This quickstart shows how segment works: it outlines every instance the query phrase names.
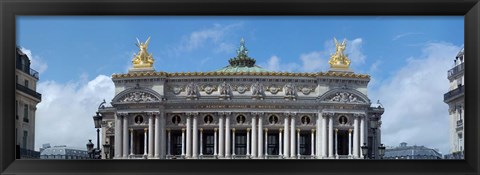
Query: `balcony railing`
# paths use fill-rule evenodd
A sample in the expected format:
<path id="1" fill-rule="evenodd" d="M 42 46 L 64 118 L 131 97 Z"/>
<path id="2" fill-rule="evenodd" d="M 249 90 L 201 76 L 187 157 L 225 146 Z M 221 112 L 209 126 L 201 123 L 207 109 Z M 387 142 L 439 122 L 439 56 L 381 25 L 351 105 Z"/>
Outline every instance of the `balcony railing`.
<path id="1" fill-rule="evenodd" d="M 28 74 L 31 76 L 32 76 L 38 80 L 39 78 L 39 74 L 36 70 L 29 68 L 30 67 L 25 65 L 25 64 L 18 64 L 17 67 L 17 69 L 19 69 Z"/>
<path id="2" fill-rule="evenodd" d="M 444 101 L 447 102 L 453 99 L 453 98 L 458 96 L 464 93 L 465 89 L 465 86 L 462 85 L 455 89 L 450 91 L 449 92 L 444 94 Z"/>
<path id="3" fill-rule="evenodd" d="M 458 120 L 457 123 L 457 127 L 462 127 L 463 125 L 463 120 Z"/>
<path id="4" fill-rule="evenodd" d="M 458 65 L 448 71 L 448 76 L 449 80 L 452 76 L 458 75 L 457 74 L 464 70 L 464 63 L 462 63 Z"/>
<path id="5" fill-rule="evenodd" d="M 29 95 L 33 96 L 33 97 L 38 99 L 41 100 L 41 94 L 29 88 L 17 83 L 16 85 L 16 89 L 21 91 Z"/>

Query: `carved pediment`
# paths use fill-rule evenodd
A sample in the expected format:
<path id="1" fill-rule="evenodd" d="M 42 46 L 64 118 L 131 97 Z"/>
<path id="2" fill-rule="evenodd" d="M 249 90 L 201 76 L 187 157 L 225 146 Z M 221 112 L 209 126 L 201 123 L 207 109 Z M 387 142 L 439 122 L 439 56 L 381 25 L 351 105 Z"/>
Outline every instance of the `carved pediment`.
<path id="1" fill-rule="evenodd" d="M 132 92 L 128 93 L 123 96 L 119 98 L 118 102 L 153 102 L 160 101 L 159 99 L 152 94 L 151 94 L 147 92 L 137 91 Z"/>
<path id="2" fill-rule="evenodd" d="M 366 103 L 362 98 L 357 95 L 356 94 L 343 91 L 344 92 L 338 92 L 326 97 L 323 101 L 330 102 L 334 102 L 351 103 Z"/>

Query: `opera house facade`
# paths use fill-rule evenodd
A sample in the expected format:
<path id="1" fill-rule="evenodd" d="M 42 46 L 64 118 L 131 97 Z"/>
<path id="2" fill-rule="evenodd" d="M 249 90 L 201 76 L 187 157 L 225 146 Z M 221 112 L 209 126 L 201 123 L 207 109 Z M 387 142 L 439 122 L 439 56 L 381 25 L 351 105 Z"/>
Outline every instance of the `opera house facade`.
<path id="1" fill-rule="evenodd" d="M 149 39 L 144 43 L 138 42 L 139 51 L 132 60 L 132 67 L 127 73 L 111 75 L 115 86 L 115 96 L 110 103 L 99 106 L 98 114 L 102 116 L 102 144 L 111 143 L 110 155 L 114 159 L 358 159 L 363 158 L 361 148 L 364 144 L 369 147 L 368 157 L 373 157 L 381 142 L 381 117 L 385 109 L 378 103 L 372 103 L 367 95 L 367 87 L 370 80 L 370 75 L 354 73 L 350 68 L 350 61 L 345 53 L 346 41 L 338 42 L 335 38 L 336 52 L 331 54 L 329 62 L 331 69 L 327 72 L 302 73 L 273 72 L 256 65 L 256 60 L 250 57 L 243 38 L 235 57 L 228 60 L 228 65 L 216 71 L 204 72 L 172 73 L 153 70 L 154 58 L 148 51 Z"/>

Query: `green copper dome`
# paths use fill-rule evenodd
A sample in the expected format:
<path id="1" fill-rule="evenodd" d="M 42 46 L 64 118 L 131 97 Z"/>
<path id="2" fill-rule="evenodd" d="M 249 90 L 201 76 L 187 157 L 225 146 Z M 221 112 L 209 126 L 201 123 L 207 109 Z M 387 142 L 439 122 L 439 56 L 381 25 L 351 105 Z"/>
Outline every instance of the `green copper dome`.
<path id="1" fill-rule="evenodd" d="M 255 65 L 256 60 L 248 56 L 248 51 L 246 47 L 245 46 L 245 42 L 243 38 L 242 38 L 240 42 L 240 46 L 238 50 L 237 51 L 237 56 L 229 60 L 230 65 L 216 71 L 217 72 L 269 72 L 268 70 L 264 69 L 259 66 Z"/>

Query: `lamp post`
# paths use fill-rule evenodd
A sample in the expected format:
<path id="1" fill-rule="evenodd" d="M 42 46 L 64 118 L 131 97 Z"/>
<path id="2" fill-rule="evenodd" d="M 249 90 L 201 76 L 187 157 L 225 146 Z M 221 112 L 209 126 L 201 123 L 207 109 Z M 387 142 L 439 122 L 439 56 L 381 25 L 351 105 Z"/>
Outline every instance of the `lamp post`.
<path id="1" fill-rule="evenodd" d="M 93 155 L 92 157 L 93 153 L 93 149 L 94 145 L 91 141 L 91 139 L 88 140 L 90 141 L 86 144 L 88 155 L 89 153 L 89 158 L 92 159 L 93 159 Z"/>
<path id="2" fill-rule="evenodd" d="M 101 159 L 101 152 L 100 147 L 99 134 L 101 126 L 102 118 L 102 116 L 98 113 L 100 112 L 96 112 L 96 115 L 94 116 L 93 117 L 95 128 L 97 128 L 97 147 L 94 151 L 93 149 L 94 159 Z"/>
<path id="3" fill-rule="evenodd" d="M 383 159 L 383 157 L 385 154 L 385 147 L 382 143 L 381 146 L 378 147 L 378 148 L 380 159 Z"/>
<path id="4" fill-rule="evenodd" d="M 362 154 L 364 157 L 365 160 L 366 158 L 366 157 L 368 154 L 368 147 L 365 142 L 364 144 L 363 142 L 363 146 L 361 146 Z"/>
<path id="5" fill-rule="evenodd" d="M 110 146 L 111 146 L 107 141 L 103 146 L 104 154 L 105 152 L 105 157 L 106 159 L 110 159 L 110 155 L 109 157 L 110 151 Z"/>
<path id="6" fill-rule="evenodd" d="M 375 159 L 376 159 L 376 155 L 377 151 L 375 148 L 376 148 L 376 139 L 377 137 L 376 130 L 378 126 L 378 122 L 376 118 L 372 118 L 370 121 L 370 126 L 372 129 L 373 136 L 372 139 L 372 144 L 371 148 L 372 150 L 370 158 Z"/>

